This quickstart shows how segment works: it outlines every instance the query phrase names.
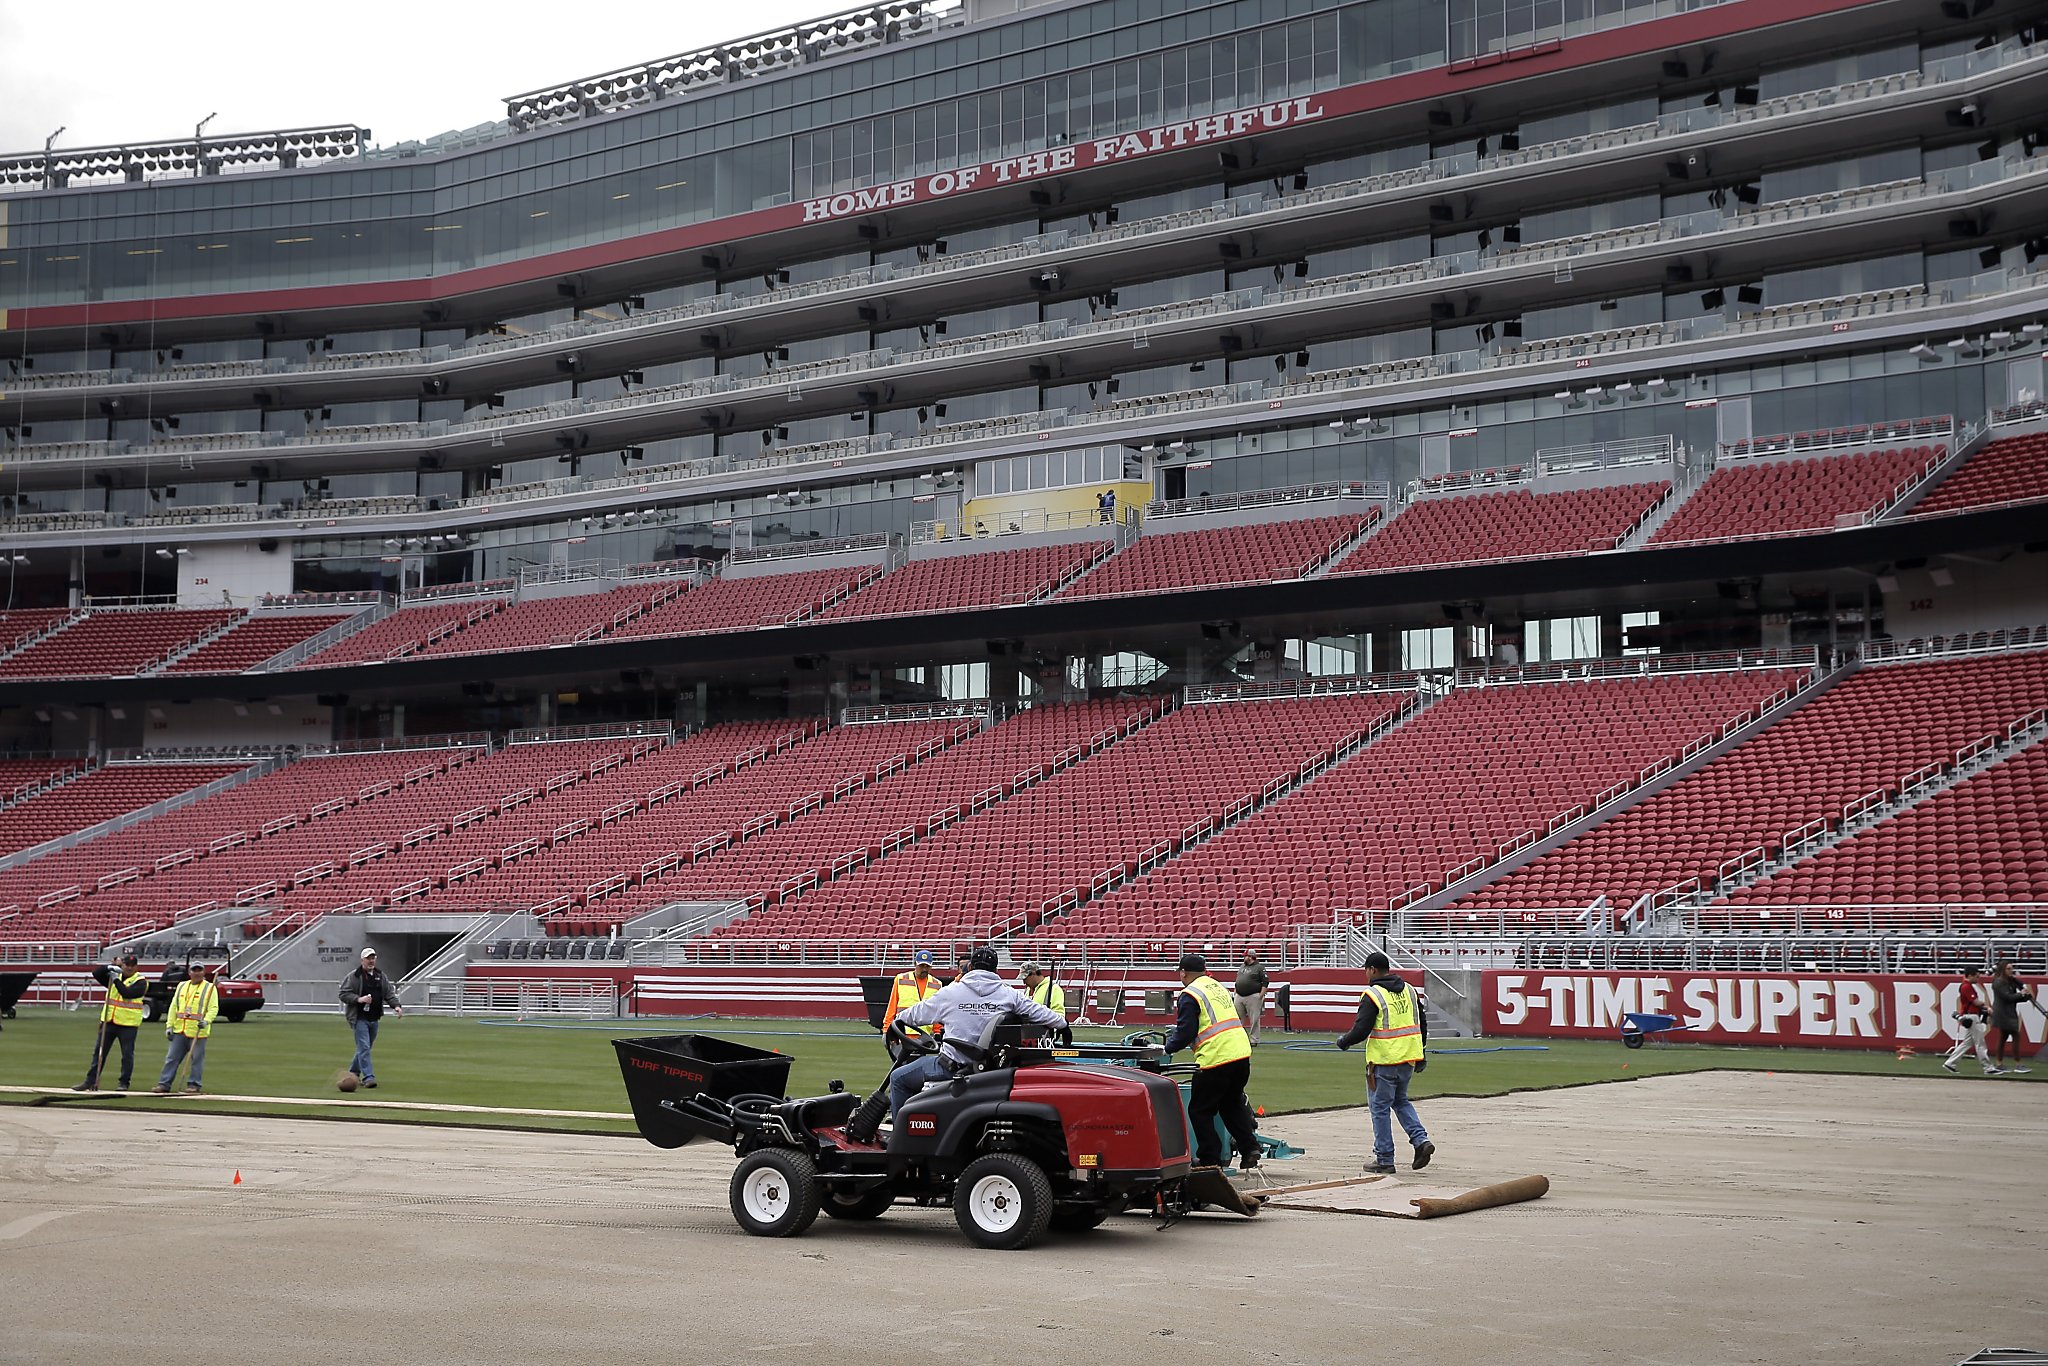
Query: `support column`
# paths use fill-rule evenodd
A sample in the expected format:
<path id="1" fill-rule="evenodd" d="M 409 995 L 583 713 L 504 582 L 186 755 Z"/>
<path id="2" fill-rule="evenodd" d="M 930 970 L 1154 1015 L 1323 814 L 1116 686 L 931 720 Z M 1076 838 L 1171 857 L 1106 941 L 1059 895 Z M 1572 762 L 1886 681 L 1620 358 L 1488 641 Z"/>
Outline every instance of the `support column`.
<path id="1" fill-rule="evenodd" d="M 988 667 L 988 689 L 990 702 L 1000 708 L 1014 708 L 1020 699 L 1020 674 L 1015 665 L 1006 660 L 992 660 Z"/>

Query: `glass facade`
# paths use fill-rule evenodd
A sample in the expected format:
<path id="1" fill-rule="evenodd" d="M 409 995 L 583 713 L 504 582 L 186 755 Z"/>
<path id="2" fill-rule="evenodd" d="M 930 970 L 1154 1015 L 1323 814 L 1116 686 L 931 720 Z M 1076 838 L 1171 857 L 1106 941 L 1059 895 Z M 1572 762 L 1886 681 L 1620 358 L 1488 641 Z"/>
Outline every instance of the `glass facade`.
<path id="1" fill-rule="evenodd" d="M 7 231 L 0 249 L 0 308 L 428 278 L 734 215 L 822 193 L 1432 67 L 1538 34 L 1573 35 L 1672 13 L 1674 0 L 1104 0 L 1097 0 L 787 74 L 437 156 L 419 156 L 419 145 L 318 169 L 5 196 Z M 1827 85 L 1839 63 L 1813 76 Z"/>

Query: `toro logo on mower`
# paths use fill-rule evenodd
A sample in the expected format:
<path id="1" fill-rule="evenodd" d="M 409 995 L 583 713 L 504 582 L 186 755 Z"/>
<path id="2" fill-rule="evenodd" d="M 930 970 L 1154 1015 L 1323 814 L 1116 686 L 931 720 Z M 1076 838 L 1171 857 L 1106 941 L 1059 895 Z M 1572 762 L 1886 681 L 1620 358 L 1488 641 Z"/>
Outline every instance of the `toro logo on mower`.
<path id="1" fill-rule="evenodd" d="M 907 1131 L 913 1134 L 934 1134 L 936 1130 L 936 1118 L 931 1115 L 911 1115 L 906 1119 Z"/>

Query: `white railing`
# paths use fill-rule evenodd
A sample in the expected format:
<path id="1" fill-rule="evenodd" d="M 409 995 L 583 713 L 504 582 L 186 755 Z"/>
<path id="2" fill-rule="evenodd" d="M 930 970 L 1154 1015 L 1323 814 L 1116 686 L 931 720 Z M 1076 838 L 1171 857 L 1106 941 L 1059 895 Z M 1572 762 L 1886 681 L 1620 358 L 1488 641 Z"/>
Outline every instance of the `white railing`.
<path id="1" fill-rule="evenodd" d="M 1145 507 L 1145 517 L 1152 519 L 1252 508 L 1337 500 L 1356 501 L 1387 501 L 1391 492 L 1386 482 L 1347 481 L 1248 491 L 1231 494 L 1154 501 Z"/>
<path id="2" fill-rule="evenodd" d="M 1183 691 L 1186 705 L 1268 701 L 1301 698 L 1416 692 L 1421 675 L 1413 672 L 1392 672 L 1383 674 L 1339 676 L 1214 685 L 1191 685 Z"/>
<path id="3" fill-rule="evenodd" d="M 891 537 L 886 533 L 865 534 L 773 545 L 734 549 L 727 557 L 727 563 L 755 563 L 887 548 Z"/>
<path id="4" fill-rule="evenodd" d="M 1458 687 L 1515 685 L 1533 683 L 1673 674 L 1788 669 L 1812 670 L 1819 668 L 1819 648 L 1807 646 L 1593 659 L 1509 666 L 1464 667 L 1455 672 Z"/>
<path id="5" fill-rule="evenodd" d="M 927 949 L 946 964 L 986 941 L 986 934 L 968 930 L 955 935 L 926 938 L 819 938 L 797 939 L 718 935 L 690 939 L 635 941 L 630 949 L 630 962 L 646 966 L 681 966 L 802 965 L 898 967 L 920 949 Z M 1064 968 L 1083 966 L 1153 966 L 1169 972 L 1183 952 L 1194 951 L 1215 955 L 1254 947 L 1272 967 L 1324 966 L 1330 963 L 1334 947 L 1327 927 L 1307 927 L 1259 935 L 1163 935 L 1155 937 L 1061 937 L 1051 928 L 1043 926 L 1032 940 L 1013 943 L 1008 952 L 1019 959 L 1043 952 L 1055 954 Z"/>
<path id="6" fill-rule="evenodd" d="M 1726 461 L 1766 456 L 1852 451 L 1876 446 L 1947 441 L 1955 435 L 1954 417 L 1945 414 L 1751 438 L 1721 445 L 1716 459 Z"/>
<path id="7" fill-rule="evenodd" d="M 951 702 L 895 704 L 844 708 L 840 715 L 840 725 L 852 725 L 959 719 L 972 719 L 987 722 L 993 706 L 986 698 Z"/>
<path id="8" fill-rule="evenodd" d="M 1578 446 L 1538 449 L 1535 464 L 1538 478 L 1606 469 L 1653 465 L 1668 465 L 1673 462 L 1677 449 L 1675 438 L 1668 434 L 1649 437 L 1629 438 Z"/>
<path id="9" fill-rule="evenodd" d="M 1644 934 L 1595 937 L 1537 928 L 1493 934 L 1477 929 L 1406 942 L 1420 960 L 1444 969 L 1488 969 L 1539 972 L 1784 972 L 1882 974 L 1952 974 L 1966 966 L 1986 971 L 2001 959 L 2010 959 L 2019 973 L 2033 978 L 2048 972 L 2048 934 L 1991 932 L 1871 934 L 1850 931 L 1806 935 L 1777 931 L 1735 935 Z"/>
<path id="10" fill-rule="evenodd" d="M 1958 634 L 1950 636 L 1915 637 L 1902 640 L 1871 641 L 1860 647 L 1861 657 L 1869 663 L 1946 656 L 2000 653 L 2048 647 L 2048 625 L 2034 625 Z"/>
<path id="11" fill-rule="evenodd" d="M 473 976 L 456 983 L 427 982 L 424 1009 L 436 1014 L 542 1016 L 588 1019 L 611 1019 L 620 1016 L 617 984 L 607 978 L 514 976 L 494 977 Z"/>

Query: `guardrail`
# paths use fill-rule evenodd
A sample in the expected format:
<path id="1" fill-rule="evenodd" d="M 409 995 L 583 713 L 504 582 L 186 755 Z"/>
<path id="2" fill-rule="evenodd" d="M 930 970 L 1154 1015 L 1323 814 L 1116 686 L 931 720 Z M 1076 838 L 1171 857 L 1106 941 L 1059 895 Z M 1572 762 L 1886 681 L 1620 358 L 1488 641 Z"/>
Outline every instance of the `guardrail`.
<path id="1" fill-rule="evenodd" d="M 1184 690 L 1183 699 L 1189 705 L 1236 702 L 1255 702 L 1299 698 L 1417 691 L 1421 674 L 1410 671 L 1368 675 L 1353 675 L 1214 685 L 1190 685 Z"/>
<path id="2" fill-rule="evenodd" d="M 1817 669 L 1820 663 L 1818 647 L 1809 646 L 1580 660 L 1543 664 L 1459 668 L 1455 675 L 1457 686 L 1497 686 L 1533 682 L 1568 681 L 1684 673 L 1719 672 L 1783 668 Z"/>
<path id="3" fill-rule="evenodd" d="M 1156 519 L 1250 508 L 1335 500 L 1387 501 L 1391 496 L 1390 486 L 1383 481 L 1347 481 L 1248 491 L 1232 494 L 1153 501 L 1145 506 L 1145 517 Z"/>
<path id="4" fill-rule="evenodd" d="M 1870 641 L 1861 646 L 1858 652 L 1866 662 L 1883 662 L 1910 659 L 2010 652 L 2048 646 L 2048 625 L 2035 625 L 1947 636 L 1915 637 L 1902 640 Z"/>
<path id="5" fill-rule="evenodd" d="M 1941 441 L 1952 438 L 1957 430 L 1952 415 L 1939 415 L 1757 437 L 1719 445 L 1718 461 L 1793 454 L 1813 454 L 1854 450 L 1876 445 Z"/>
<path id="6" fill-rule="evenodd" d="M 620 1016 L 619 990 L 610 978 L 585 977 L 471 976 L 456 982 L 423 982 L 423 1010 L 433 1014 L 541 1016 L 588 1019 L 611 1019 Z"/>
<path id="7" fill-rule="evenodd" d="M 844 725 L 877 724 L 912 721 L 959 719 L 974 719 L 986 722 L 993 710 L 991 702 L 986 699 L 972 699 L 954 702 L 894 704 L 843 708 L 839 722 Z"/>
<path id="8" fill-rule="evenodd" d="M 887 548 L 890 542 L 889 533 L 871 533 L 767 546 L 734 549 L 727 557 L 727 563 L 756 563 L 836 553 Z"/>
<path id="9" fill-rule="evenodd" d="M 1850 930 L 1803 934 L 1777 930 L 1762 933 L 1588 936 L 1539 928 L 1491 934 L 1483 930 L 1429 937 L 1407 945 L 1421 960 L 1442 969 L 1507 969 L 1540 972 L 1833 972 L 1878 975 L 1901 973 L 1952 975 L 1964 966 L 1988 970 L 1999 959 L 2012 959 L 2016 970 L 2030 978 L 2048 972 L 2048 934 L 1916 931 L 1868 934 Z M 1537 912 L 1539 916 L 1564 915 L 1568 912 Z"/>
<path id="10" fill-rule="evenodd" d="M 666 720 L 645 720 L 556 727 L 519 728 L 507 731 L 506 745 L 552 743 L 594 739 L 646 737 L 659 738 L 665 742 L 675 734 L 674 722 Z"/>

